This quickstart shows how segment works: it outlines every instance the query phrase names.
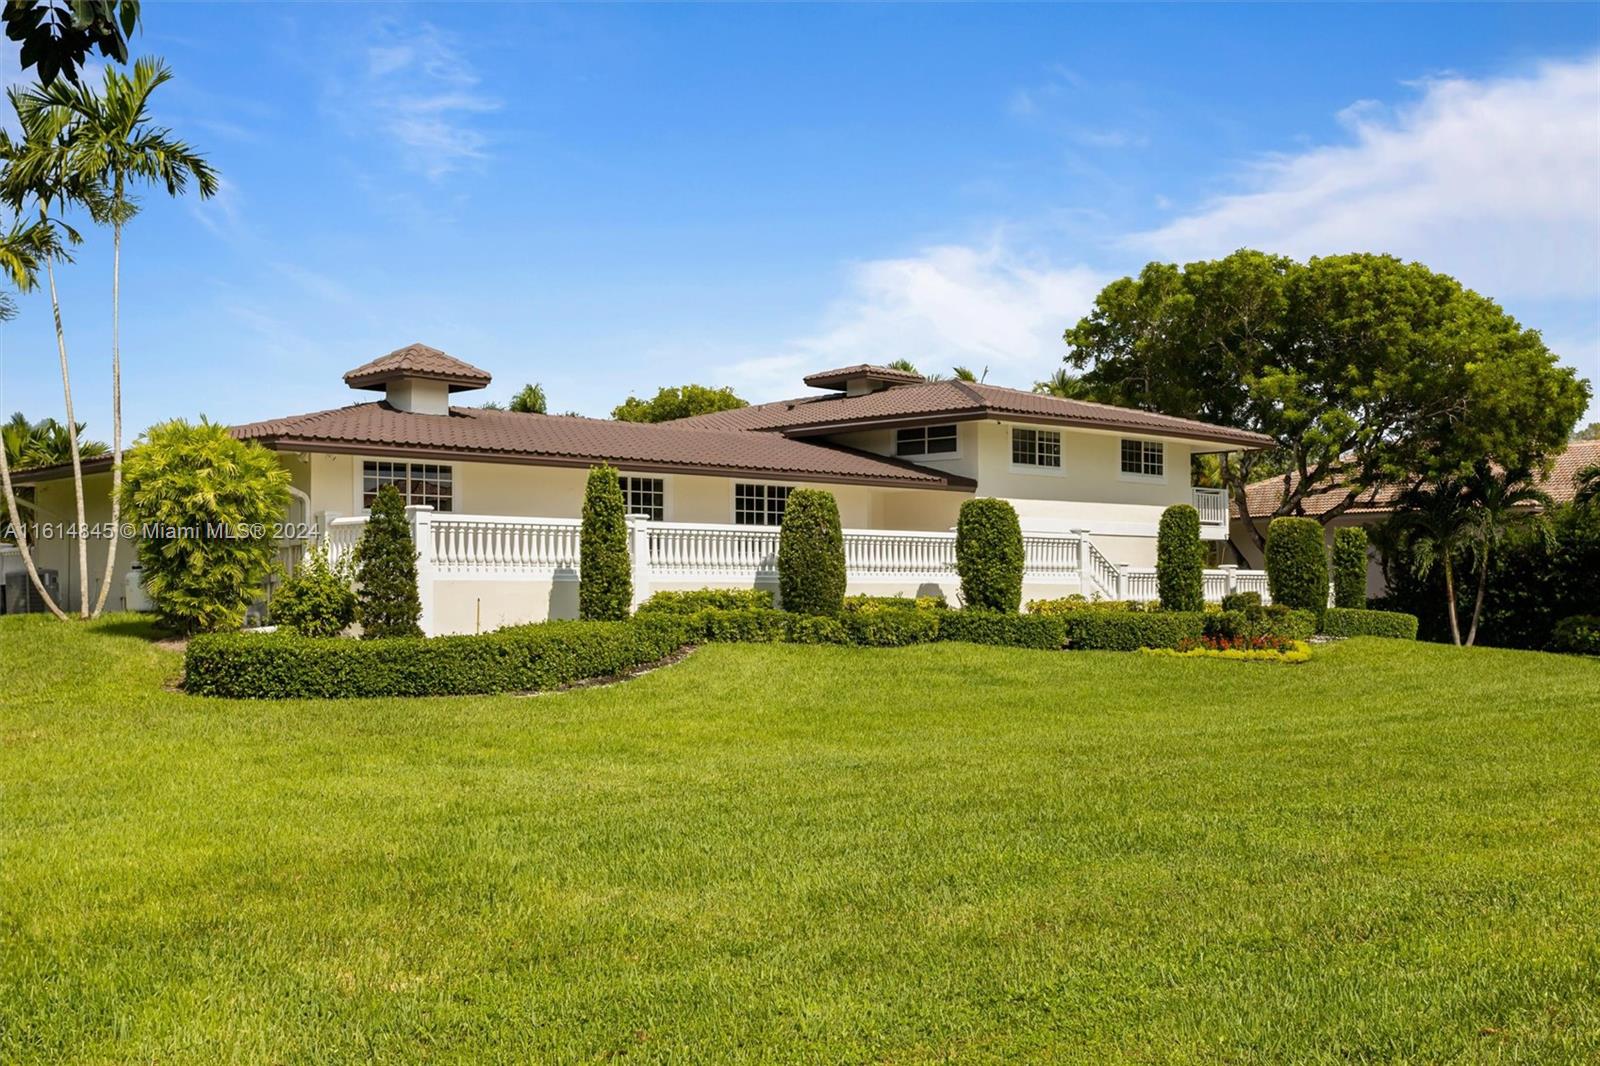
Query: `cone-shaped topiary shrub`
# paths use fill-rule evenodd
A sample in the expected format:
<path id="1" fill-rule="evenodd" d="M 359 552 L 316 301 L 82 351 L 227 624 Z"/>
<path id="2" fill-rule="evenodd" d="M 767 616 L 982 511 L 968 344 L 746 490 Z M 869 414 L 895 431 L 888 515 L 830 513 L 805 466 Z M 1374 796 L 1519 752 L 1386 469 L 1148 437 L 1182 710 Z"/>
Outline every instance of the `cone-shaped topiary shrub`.
<path id="1" fill-rule="evenodd" d="M 1297 517 L 1277 517 L 1269 525 L 1265 559 L 1271 596 L 1274 604 L 1317 612 L 1319 616 L 1328 606 L 1329 577 L 1322 526 L 1313 519 Z"/>
<path id="2" fill-rule="evenodd" d="M 628 546 L 625 502 L 621 489 L 618 472 L 610 466 L 603 465 L 590 469 L 582 511 L 580 558 L 579 613 L 581 619 L 596 621 L 621 620 L 629 617 L 632 597 L 631 568 Z"/>
<path id="3" fill-rule="evenodd" d="M 1186 503 L 1165 508 L 1159 523 L 1156 567 L 1160 602 L 1163 609 L 1179 611 L 1198 611 L 1204 608 L 1204 551 L 1200 538 L 1200 521 L 1197 509 Z"/>
<path id="4" fill-rule="evenodd" d="M 840 517 L 835 497 L 828 491 L 796 488 L 788 496 L 782 521 L 778 559 L 781 599 L 784 610 L 799 614 L 836 616 L 840 613 L 846 585 L 845 559 Z"/>
<path id="5" fill-rule="evenodd" d="M 356 615 L 365 639 L 420 636 L 420 603 L 416 563 L 418 556 L 412 538 L 403 498 L 393 485 L 383 485 L 374 499 L 368 521 L 355 548 L 356 575 L 358 583 Z"/>
<path id="6" fill-rule="evenodd" d="M 1017 514 L 1008 501 L 992 498 L 978 498 L 964 502 L 959 513 L 956 542 L 957 567 L 960 578 L 963 602 L 965 607 L 1014 612 L 1020 608 L 1024 558 L 1022 535 Z"/>
<path id="7" fill-rule="evenodd" d="M 1333 547 L 1334 597 L 1336 606 L 1342 608 L 1365 609 L 1366 603 L 1368 537 L 1365 529 L 1360 527 L 1346 527 L 1336 530 Z"/>

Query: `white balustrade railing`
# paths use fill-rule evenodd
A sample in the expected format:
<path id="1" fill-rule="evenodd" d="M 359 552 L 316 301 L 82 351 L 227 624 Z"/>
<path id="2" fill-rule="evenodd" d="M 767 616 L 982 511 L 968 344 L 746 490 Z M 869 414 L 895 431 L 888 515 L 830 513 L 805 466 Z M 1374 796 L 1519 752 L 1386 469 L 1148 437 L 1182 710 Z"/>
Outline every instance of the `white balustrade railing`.
<path id="1" fill-rule="evenodd" d="M 777 576 L 778 527 L 679 523 L 650 523 L 647 529 L 650 571 L 680 579 L 690 577 L 754 579 Z"/>
<path id="2" fill-rule="evenodd" d="M 1160 599 L 1157 571 L 1154 567 L 1125 567 L 1123 571 L 1124 582 L 1122 598 L 1135 601 L 1148 601 Z"/>
<path id="3" fill-rule="evenodd" d="M 1081 571 L 1084 542 L 1082 536 L 1035 533 L 1024 533 L 1025 576 L 1040 581 L 1076 579 Z"/>
<path id="4" fill-rule="evenodd" d="M 955 572 L 955 534 L 942 532 L 848 530 L 844 534 L 846 573 L 878 578 L 901 576 L 916 578 L 949 575 Z"/>
<path id="5" fill-rule="evenodd" d="M 1227 526 L 1229 522 L 1229 504 L 1226 490 L 1215 488 L 1192 487 L 1191 491 L 1193 505 L 1199 513 L 1200 521 L 1203 526 Z"/>
<path id="6" fill-rule="evenodd" d="M 331 566 L 336 566 L 349 559 L 366 526 L 366 519 L 358 517 L 336 519 L 330 522 L 324 532 L 328 559 Z"/>
<path id="7" fill-rule="evenodd" d="M 1224 570 L 1208 569 L 1203 572 L 1204 599 L 1208 602 L 1219 602 L 1231 591 L 1229 587 L 1228 573 Z"/>
<path id="8" fill-rule="evenodd" d="M 435 575 L 442 578 L 491 578 L 548 577 L 559 571 L 577 572 L 580 553 L 581 521 L 576 519 L 542 518 L 446 514 L 433 514 L 428 524 L 432 541 L 432 562 Z"/>
<path id="9" fill-rule="evenodd" d="M 1091 540 L 1084 537 L 1081 541 L 1081 553 L 1085 564 L 1082 569 L 1086 593 L 1099 598 L 1118 599 L 1124 598 L 1122 571 L 1105 556 Z"/>

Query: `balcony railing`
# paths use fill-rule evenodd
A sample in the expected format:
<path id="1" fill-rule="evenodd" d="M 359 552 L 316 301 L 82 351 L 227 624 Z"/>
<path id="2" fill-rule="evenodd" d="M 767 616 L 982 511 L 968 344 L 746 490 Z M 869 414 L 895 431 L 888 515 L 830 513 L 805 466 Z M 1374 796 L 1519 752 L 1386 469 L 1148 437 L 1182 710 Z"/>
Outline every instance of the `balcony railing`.
<path id="1" fill-rule="evenodd" d="M 1225 490 L 1216 488 L 1192 487 L 1192 504 L 1199 513 L 1202 526 L 1217 526 L 1226 527 L 1229 522 L 1229 501 Z"/>

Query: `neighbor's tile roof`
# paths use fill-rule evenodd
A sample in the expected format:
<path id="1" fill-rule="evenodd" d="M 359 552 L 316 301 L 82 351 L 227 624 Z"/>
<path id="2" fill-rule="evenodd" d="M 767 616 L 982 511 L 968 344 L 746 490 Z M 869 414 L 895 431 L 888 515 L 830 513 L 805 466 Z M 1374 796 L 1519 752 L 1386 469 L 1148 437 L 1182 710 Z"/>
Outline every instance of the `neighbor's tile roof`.
<path id="1" fill-rule="evenodd" d="M 1600 441 L 1574 441 L 1556 458 L 1549 475 L 1539 485 L 1557 503 L 1571 502 L 1576 493 L 1575 477 L 1586 467 L 1600 462 Z M 1246 497 L 1252 516 L 1270 515 L 1277 508 L 1285 493 L 1284 477 L 1277 477 L 1253 483 L 1246 487 Z M 1353 515 L 1387 514 L 1394 510 L 1403 492 L 1402 486 L 1386 485 L 1362 493 L 1346 513 Z M 1329 488 L 1308 495 L 1303 502 L 1305 515 L 1316 516 L 1324 514 L 1345 497 L 1345 489 Z M 1295 483 L 1297 475 L 1289 475 L 1289 487 Z M 1236 504 L 1232 511 L 1237 518 L 1238 509 Z"/>
<path id="2" fill-rule="evenodd" d="M 1024 421 L 1151 434 L 1242 448 L 1271 446 L 1272 438 L 1256 433 L 1163 414 L 1063 398 L 975 382 L 944 380 L 896 386 L 855 397 L 832 395 L 805 397 L 683 419 L 677 424 L 731 430 L 768 430 L 791 434 L 838 431 L 935 418 L 1006 418 Z"/>
<path id="3" fill-rule="evenodd" d="M 822 388 L 842 388 L 849 380 L 868 380 L 899 384 L 911 384 L 922 383 L 925 379 L 920 373 L 872 364 L 857 364 L 852 366 L 817 372 L 806 376 L 802 381 L 808 386 Z"/>
<path id="4" fill-rule="evenodd" d="M 488 372 L 424 344 L 414 343 L 371 361 L 346 373 L 343 379 L 351 388 L 380 388 L 389 381 L 405 376 L 450 382 L 453 391 L 485 387 L 491 382 L 491 376 Z"/>
<path id="5" fill-rule="evenodd" d="M 791 479 L 874 483 L 907 487 L 972 489 L 973 480 L 895 460 L 836 446 L 765 434 L 755 435 L 669 424 L 649 424 L 454 407 L 448 416 L 408 413 L 377 402 L 233 427 L 234 436 L 270 444 L 281 450 L 323 450 L 361 453 L 477 456 L 491 461 L 578 465 L 608 462 L 639 469 L 715 473 L 742 473 Z"/>

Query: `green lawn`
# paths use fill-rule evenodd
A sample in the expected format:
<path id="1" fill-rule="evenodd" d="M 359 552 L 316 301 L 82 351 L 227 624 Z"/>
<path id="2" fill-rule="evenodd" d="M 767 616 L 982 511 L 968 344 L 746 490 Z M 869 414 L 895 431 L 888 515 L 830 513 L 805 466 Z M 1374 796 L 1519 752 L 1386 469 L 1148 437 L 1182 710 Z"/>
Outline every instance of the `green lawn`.
<path id="1" fill-rule="evenodd" d="M 28 618 L 0 620 L 0 1061 L 276 1062 L 713 1061 L 1600 1061 L 1600 661 L 1359 639 L 1324 649 L 1303 668 L 937 645 L 898 650 L 720 645 L 627 684 L 540 697 L 268 704 L 198 700 L 170 690 L 181 665 L 124 619 L 91 630 Z"/>

